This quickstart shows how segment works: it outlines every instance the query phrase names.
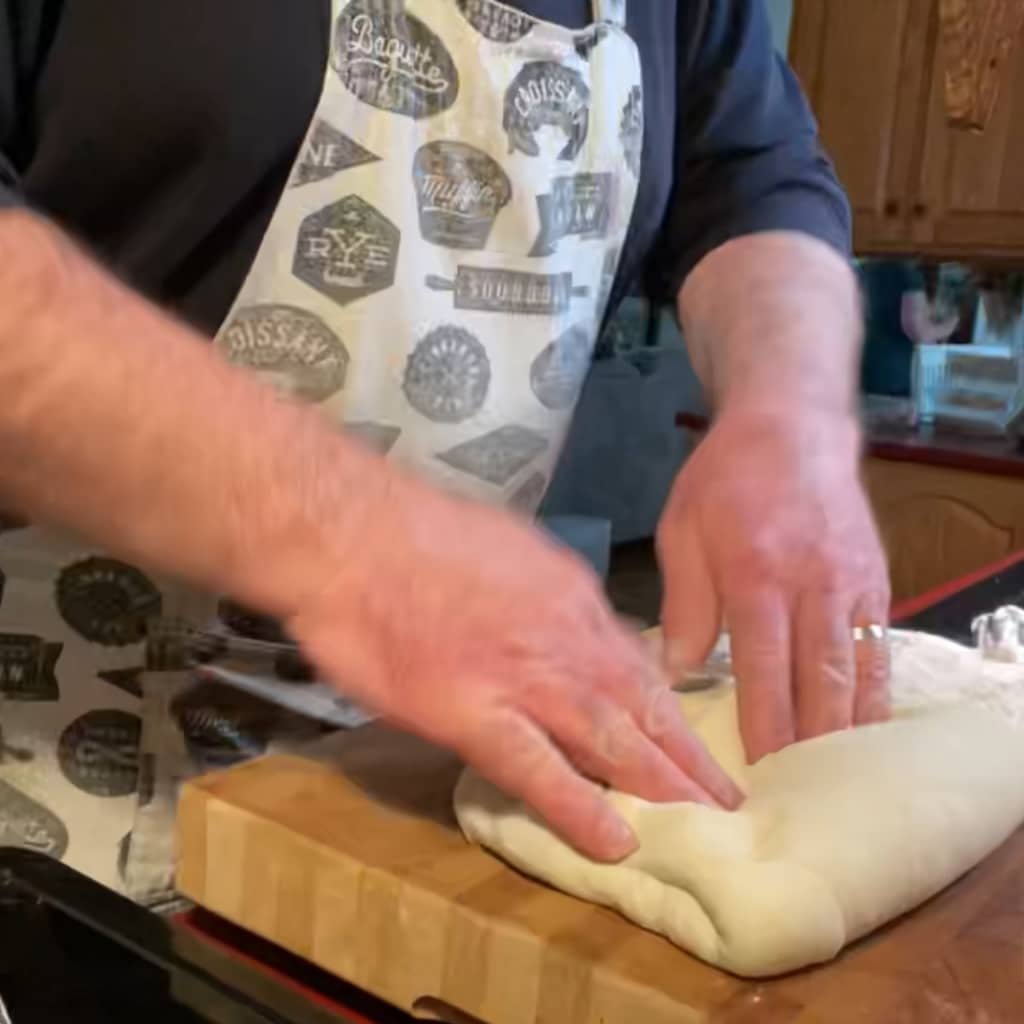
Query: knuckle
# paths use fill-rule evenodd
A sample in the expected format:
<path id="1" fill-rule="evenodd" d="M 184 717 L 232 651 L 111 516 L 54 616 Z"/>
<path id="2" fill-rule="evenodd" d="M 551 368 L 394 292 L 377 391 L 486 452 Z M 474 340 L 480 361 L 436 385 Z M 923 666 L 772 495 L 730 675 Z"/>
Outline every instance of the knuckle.
<path id="1" fill-rule="evenodd" d="M 857 676 L 854 666 L 846 655 L 837 651 L 827 651 L 818 669 L 819 684 L 831 692 L 845 693 L 853 690 L 856 684 Z"/>
<path id="2" fill-rule="evenodd" d="M 644 733 L 656 740 L 664 738 L 678 731 L 682 723 L 682 714 L 676 697 L 669 688 L 658 686 L 651 686 L 645 696 L 641 721 L 641 727 Z"/>
<path id="3" fill-rule="evenodd" d="M 620 709 L 605 708 L 595 716 L 593 739 L 590 750 L 584 752 L 610 768 L 619 769 L 630 764 L 636 758 L 637 748 L 637 732 L 635 723 L 627 713 Z"/>

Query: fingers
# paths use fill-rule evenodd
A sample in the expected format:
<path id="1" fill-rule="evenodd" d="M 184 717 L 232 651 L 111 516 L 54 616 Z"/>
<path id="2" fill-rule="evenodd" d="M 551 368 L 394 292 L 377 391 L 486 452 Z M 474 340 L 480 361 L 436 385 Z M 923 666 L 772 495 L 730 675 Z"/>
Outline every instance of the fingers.
<path id="1" fill-rule="evenodd" d="M 847 728 L 853 723 L 857 676 L 853 635 L 848 600 L 822 591 L 804 593 L 797 603 L 795 618 L 795 655 L 796 739 L 804 740 Z"/>
<path id="2" fill-rule="evenodd" d="M 738 808 L 744 800 L 744 793 L 714 759 L 699 738 L 686 723 L 675 695 L 667 688 L 655 688 L 648 693 L 646 711 L 641 719 L 644 732 L 688 778 L 700 785 L 721 807 L 731 810 Z"/>
<path id="3" fill-rule="evenodd" d="M 642 763 L 649 769 L 655 766 L 649 759 L 641 763 L 642 751 L 649 747 L 659 753 L 659 783 L 663 788 L 664 796 L 651 795 L 648 800 L 696 799 L 691 793 L 694 783 L 709 801 L 728 809 L 736 808 L 743 800 L 742 792 L 712 757 L 685 721 L 679 702 L 643 646 L 634 643 L 627 634 L 616 637 L 594 680 L 599 694 L 619 710 L 619 719 L 609 723 L 623 734 L 641 738 L 646 742 L 628 747 L 624 740 L 616 740 L 612 748 L 625 755 L 619 765 L 632 764 L 628 769 L 617 768 L 615 778 L 631 777 L 624 787 L 613 781 L 618 787 L 642 796 L 655 792 L 654 781 L 644 782 Z M 583 691 L 588 707 L 584 715 L 589 736 L 607 734 L 609 722 L 602 716 L 599 703 L 593 703 L 592 691 Z M 565 740 L 576 745 L 577 739 L 566 736 Z M 638 780 L 644 791 L 635 788 Z"/>
<path id="4" fill-rule="evenodd" d="M 580 769 L 612 787 L 654 802 L 688 801 L 734 809 L 742 800 L 742 794 L 687 727 L 674 694 L 664 685 L 637 686 L 633 680 L 613 696 L 597 688 L 563 690 L 558 700 L 549 692 L 541 704 L 536 697 L 525 708 Z"/>
<path id="5" fill-rule="evenodd" d="M 721 625 L 721 608 L 703 547 L 696 532 L 690 529 L 677 527 L 659 542 L 659 557 L 664 585 L 661 618 L 664 666 L 672 682 L 678 681 L 688 669 L 698 668 L 707 658 L 719 637 Z"/>
<path id="6" fill-rule="evenodd" d="M 869 724 L 888 720 L 890 713 L 890 650 L 888 640 L 865 639 L 854 644 L 856 688 L 854 707 L 854 723 L 859 724 Z M 853 618 L 854 626 L 866 627 L 880 625 L 887 628 L 889 617 L 889 601 L 887 597 L 871 597 L 860 600 Z"/>
<path id="7" fill-rule="evenodd" d="M 796 734 L 791 678 L 792 666 L 789 608 L 780 591 L 762 591 L 725 599 L 725 613 L 729 620 L 733 668 L 738 682 L 739 724 L 747 759 L 752 764 L 792 743 Z"/>
<path id="8" fill-rule="evenodd" d="M 468 740 L 459 744 L 459 751 L 481 774 L 509 795 L 520 799 L 535 810 L 556 832 L 583 854 L 599 861 L 615 862 L 627 856 L 638 847 L 636 837 L 626 823 L 612 808 L 597 785 L 581 777 L 538 727 L 519 714 L 510 711 L 493 717 Z"/>

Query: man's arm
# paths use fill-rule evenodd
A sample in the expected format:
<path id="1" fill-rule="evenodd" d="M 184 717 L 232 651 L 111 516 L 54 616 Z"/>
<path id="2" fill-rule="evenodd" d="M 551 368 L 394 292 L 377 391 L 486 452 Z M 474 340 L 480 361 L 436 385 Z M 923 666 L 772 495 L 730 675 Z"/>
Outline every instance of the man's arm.
<path id="1" fill-rule="evenodd" d="M 71 525 L 112 550 L 283 617 L 293 612 L 326 563 L 339 558 L 358 535 L 365 508 L 378 504 L 391 476 L 383 461 L 340 437 L 317 415 L 280 399 L 250 375 L 225 363 L 205 340 L 139 298 L 96 265 L 52 225 L 23 210 L 0 211 L 0 392 L 5 396 L 0 415 L 0 502 L 36 520 Z"/>
<path id="2" fill-rule="evenodd" d="M 506 515 L 445 497 L 340 436 L 318 412 L 282 400 L 250 374 L 224 363 L 207 343 L 118 284 L 51 226 L 29 213 L 0 212 L 0 507 L 75 529 L 116 553 L 223 593 L 282 620 L 323 675 L 398 724 L 457 751 L 491 780 L 530 804 L 591 857 L 617 860 L 636 846 L 630 829 L 606 801 L 594 777 L 652 800 L 691 800 L 735 806 L 741 795 L 683 723 L 671 693 L 645 653 L 611 613 L 593 575 L 539 534 Z"/>
<path id="3" fill-rule="evenodd" d="M 691 358 L 714 406 L 715 421 L 707 439 L 682 470 L 659 527 L 659 549 L 666 578 L 663 618 L 670 667 L 699 664 L 727 622 L 739 688 L 740 724 L 748 757 L 753 761 L 792 742 L 887 714 L 885 647 L 854 641 L 853 628 L 887 621 L 888 586 L 885 560 L 859 478 L 860 435 L 855 387 L 863 328 L 859 290 L 847 258 L 850 211 L 817 139 L 815 125 L 794 77 L 774 51 L 762 0 L 722 0 L 692 6 L 700 15 L 698 50 L 685 76 L 676 199 L 666 230 L 661 280 L 674 291 Z"/>
<path id="4" fill-rule="evenodd" d="M 862 306 L 855 276 L 848 263 L 832 247 L 806 234 L 791 232 L 771 232 L 738 237 L 710 252 L 689 276 L 679 295 L 678 310 L 693 366 L 717 412 L 732 406 L 795 413 L 798 409 L 854 419 L 856 409 L 857 377 L 863 332 Z"/>

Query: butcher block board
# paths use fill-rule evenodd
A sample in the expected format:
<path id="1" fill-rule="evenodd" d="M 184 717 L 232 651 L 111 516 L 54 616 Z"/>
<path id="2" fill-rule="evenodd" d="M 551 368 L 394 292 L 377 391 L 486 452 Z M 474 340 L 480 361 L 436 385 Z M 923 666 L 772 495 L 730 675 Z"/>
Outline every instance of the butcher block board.
<path id="1" fill-rule="evenodd" d="M 749 982 L 713 969 L 607 910 L 555 892 L 518 874 L 460 836 L 449 804 L 460 766 L 450 755 L 376 723 L 333 739 L 317 758 L 270 757 L 192 781 L 184 790 L 179 812 L 179 889 L 196 903 L 401 1008 L 425 1017 L 465 1021 L 449 1007 L 487 1024 L 905 1024 L 1019 1024 L 1024 1018 L 1024 832 L 1018 832 L 987 861 L 915 913 L 849 950 L 835 963 L 777 980 Z"/>

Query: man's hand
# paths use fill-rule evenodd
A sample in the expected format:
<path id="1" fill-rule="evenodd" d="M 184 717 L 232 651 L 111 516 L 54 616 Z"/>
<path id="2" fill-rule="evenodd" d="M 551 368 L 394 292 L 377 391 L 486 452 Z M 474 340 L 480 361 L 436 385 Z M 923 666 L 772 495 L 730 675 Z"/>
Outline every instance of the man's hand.
<path id="1" fill-rule="evenodd" d="M 643 644 L 620 625 L 605 603 L 597 579 L 573 556 L 503 513 L 455 501 L 397 478 L 370 520 L 350 560 L 299 608 L 287 627 L 321 671 L 388 720 L 457 751 L 498 786 L 523 799 L 580 850 L 598 859 L 617 860 L 634 850 L 635 838 L 602 796 L 599 781 L 655 801 L 690 800 L 734 808 L 742 796 L 684 724 L 675 699 Z"/>
<path id="2" fill-rule="evenodd" d="M 0 504 L 39 522 L 69 526 L 113 554 L 180 578 L 288 623 L 328 676 L 392 720 L 460 752 L 496 783 L 522 797 L 584 851 L 613 860 L 628 853 L 634 841 L 587 776 L 654 799 L 735 802 L 739 794 L 684 725 L 658 669 L 609 612 L 595 580 L 572 558 L 507 516 L 444 498 L 341 434 L 318 412 L 281 399 L 250 373 L 228 365 L 198 336 L 153 308 L 94 265 L 54 227 L 28 213 L 0 213 L 0 416 Z"/>
<path id="3" fill-rule="evenodd" d="M 748 758 L 752 762 L 797 740 L 885 718 L 887 714 L 888 665 L 884 645 L 853 639 L 853 626 L 887 622 L 889 599 L 886 563 L 859 476 L 859 432 L 851 416 L 798 408 L 751 408 L 726 411 L 680 474 L 660 524 L 658 542 L 666 589 L 662 618 L 670 670 L 696 666 L 706 658 L 724 621 L 729 629 L 739 690 L 740 726 Z"/>
<path id="4" fill-rule="evenodd" d="M 797 232 L 767 232 L 733 239 L 707 255 L 688 277 L 679 297 L 679 310 L 691 359 L 717 413 L 711 432 L 680 476 L 661 524 L 659 540 L 666 586 L 665 624 L 672 664 L 700 663 L 724 622 L 730 634 L 739 685 L 741 730 L 751 762 L 798 739 L 886 716 L 888 668 L 884 647 L 869 639 L 854 643 L 853 628 L 887 622 L 889 598 L 886 564 L 859 477 L 860 442 L 856 409 L 863 322 L 859 288 L 848 261 L 826 244 Z"/>

